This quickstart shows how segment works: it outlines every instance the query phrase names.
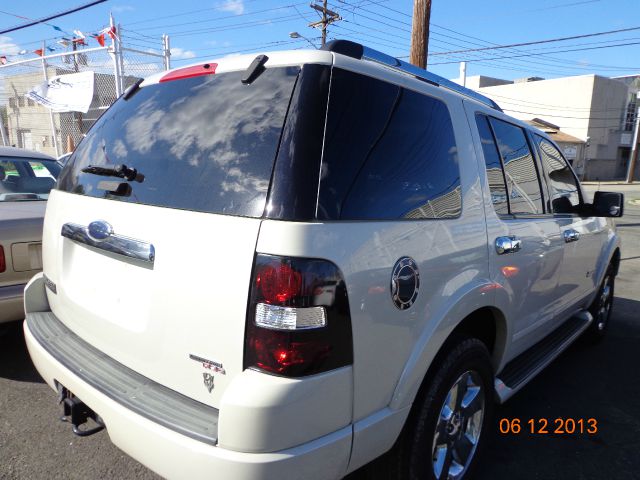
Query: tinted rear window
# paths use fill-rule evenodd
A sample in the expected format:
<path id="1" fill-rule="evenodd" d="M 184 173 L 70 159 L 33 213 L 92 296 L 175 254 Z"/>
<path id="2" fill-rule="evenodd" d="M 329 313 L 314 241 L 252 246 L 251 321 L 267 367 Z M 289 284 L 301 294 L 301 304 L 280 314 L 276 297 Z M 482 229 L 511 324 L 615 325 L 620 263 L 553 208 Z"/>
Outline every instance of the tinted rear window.
<path id="1" fill-rule="evenodd" d="M 379 80 L 339 69 L 333 69 L 321 177 L 317 217 L 321 219 L 347 219 L 449 218 L 459 216 L 461 208 L 460 176 L 457 151 L 451 119 L 446 105 L 440 100 Z"/>
<path id="2" fill-rule="evenodd" d="M 250 86 L 240 83 L 244 72 L 223 73 L 167 82 L 141 88 L 127 100 L 120 99 L 99 119 L 78 147 L 60 176 L 59 189 L 78 194 L 109 199 L 197 211 L 256 217 L 263 215 L 270 179 L 283 125 L 299 67 L 268 68 Z M 87 166 L 113 167 L 119 163 L 136 169 L 145 176 L 143 183 L 128 182 L 132 189 L 129 195 L 119 196 L 104 190 L 105 183 L 121 180 L 82 172 Z"/>

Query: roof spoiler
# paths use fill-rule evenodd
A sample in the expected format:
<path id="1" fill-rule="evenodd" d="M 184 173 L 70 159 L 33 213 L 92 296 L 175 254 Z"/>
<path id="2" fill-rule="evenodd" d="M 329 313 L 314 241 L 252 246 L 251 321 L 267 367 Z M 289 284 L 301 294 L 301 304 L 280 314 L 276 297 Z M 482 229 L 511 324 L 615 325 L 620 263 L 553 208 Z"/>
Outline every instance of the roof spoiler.
<path id="1" fill-rule="evenodd" d="M 358 43 L 346 40 L 334 40 L 327 43 L 322 49 L 328 51 L 338 53 L 355 59 L 372 61 L 413 76 L 436 86 L 443 87 L 476 100 L 496 110 L 502 112 L 502 110 L 495 101 L 470 89 L 457 84 L 445 78 L 401 60 L 381 52 L 362 45 Z"/>

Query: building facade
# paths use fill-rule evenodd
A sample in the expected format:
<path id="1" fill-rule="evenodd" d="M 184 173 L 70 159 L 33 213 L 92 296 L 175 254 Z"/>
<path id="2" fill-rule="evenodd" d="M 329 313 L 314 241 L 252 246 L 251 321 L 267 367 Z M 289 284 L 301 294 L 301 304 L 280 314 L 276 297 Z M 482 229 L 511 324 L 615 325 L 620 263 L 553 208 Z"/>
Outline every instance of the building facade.
<path id="1" fill-rule="evenodd" d="M 511 81 L 481 76 L 467 78 L 465 85 L 495 100 L 506 113 L 525 121 L 540 120 L 557 128 L 557 133 L 566 134 L 574 138 L 568 152 L 573 155 L 575 150 L 574 167 L 581 177 L 588 180 L 611 180 L 625 178 L 630 157 L 637 100 L 637 94 L 640 89 L 640 75 L 612 78 L 595 75 L 584 75 L 545 80 L 538 77 L 533 77 Z"/>

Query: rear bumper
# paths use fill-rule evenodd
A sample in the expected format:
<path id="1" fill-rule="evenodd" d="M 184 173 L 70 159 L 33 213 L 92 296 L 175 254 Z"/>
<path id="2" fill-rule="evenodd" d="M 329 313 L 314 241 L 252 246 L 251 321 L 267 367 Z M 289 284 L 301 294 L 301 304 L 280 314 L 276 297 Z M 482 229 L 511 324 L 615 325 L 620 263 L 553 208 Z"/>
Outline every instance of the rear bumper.
<path id="1" fill-rule="evenodd" d="M 351 430 L 350 426 L 315 440 L 293 448 L 273 453 L 246 453 L 229 450 L 200 441 L 172 430 L 137 413 L 119 403 L 89 384 L 71 371 L 45 349 L 30 330 L 26 321 L 24 327 L 26 344 L 32 359 L 39 373 L 52 388 L 56 388 L 56 381 L 62 384 L 76 395 L 103 419 L 112 442 L 131 456 L 166 478 L 184 478 L 267 479 L 279 478 L 296 479 L 336 479 L 342 477 L 346 471 L 351 447 Z"/>
<path id="2" fill-rule="evenodd" d="M 20 284 L 18 285 L 4 286 L 0 288 L 0 323 L 15 321 L 25 319 L 23 301 L 25 284 Z"/>
<path id="3" fill-rule="evenodd" d="M 343 428 L 337 427 L 325 434 L 309 436 L 313 430 L 302 426 L 303 422 L 282 421 L 294 410 L 293 418 L 298 418 L 295 407 L 312 404 L 308 391 L 276 390 L 276 399 L 287 398 L 282 411 L 272 408 L 257 416 L 244 405 L 240 408 L 231 401 L 221 407 L 227 414 L 227 432 L 241 431 L 246 438 L 268 440 L 270 446 L 286 432 L 303 431 L 311 441 L 298 441 L 293 448 L 280 447 L 269 453 L 251 453 L 239 447 L 241 442 L 228 442 L 234 449 L 217 442 L 218 411 L 167 389 L 119 364 L 85 342 L 63 325 L 50 310 L 45 291 L 43 274 L 38 274 L 27 285 L 25 297 L 26 320 L 24 324 L 25 339 L 32 361 L 41 375 L 52 388 L 56 389 L 56 382 L 63 385 L 102 418 L 112 442 L 126 453 L 166 478 L 285 479 L 338 479 L 346 473 L 351 451 L 352 427 L 349 423 Z M 237 388 L 236 396 L 246 403 L 258 394 L 257 390 Z M 334 390 L 311 383 L 309 387 L 322 402 L 324 390 L 336 397 Z M 259 382 L 255 385 L 264 397 L 272 389 Z M 263 436 L 260 431 L 265 429 L 277 435 Z M 351 377 L 351 371 L 346 369 L 341 375 Z M 306 382 L 293 382 L 296 387 L 305 386 Z M 276 378 L 249 372 L 259 377 Z"/>

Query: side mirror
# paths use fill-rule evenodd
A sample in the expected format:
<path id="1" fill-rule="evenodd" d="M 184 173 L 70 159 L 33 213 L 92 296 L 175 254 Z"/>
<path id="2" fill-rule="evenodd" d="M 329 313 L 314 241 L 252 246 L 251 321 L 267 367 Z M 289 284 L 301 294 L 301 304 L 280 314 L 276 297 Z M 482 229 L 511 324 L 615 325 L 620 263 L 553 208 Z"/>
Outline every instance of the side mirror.
<path id="1" fill-rule="evenodd" d="M 603 192 L 599 191 L 594 193 L 593 209 L 596 216 L 605 217 L 622 217 L 624 208 L 624 196 L 622 193 L 612 192 Z"/>

